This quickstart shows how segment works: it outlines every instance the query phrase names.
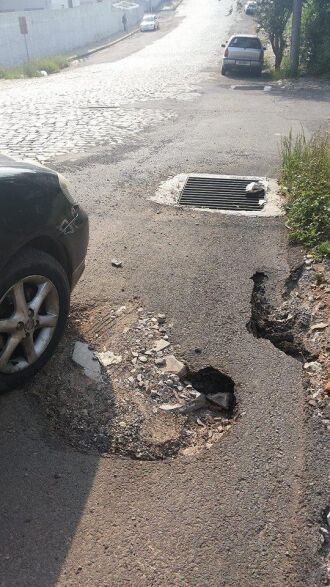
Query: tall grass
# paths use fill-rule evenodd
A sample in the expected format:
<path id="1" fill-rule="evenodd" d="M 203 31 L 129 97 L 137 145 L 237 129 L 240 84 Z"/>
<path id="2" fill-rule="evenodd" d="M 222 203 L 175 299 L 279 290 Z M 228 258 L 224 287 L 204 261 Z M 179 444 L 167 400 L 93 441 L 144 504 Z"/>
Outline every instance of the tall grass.
<path id="1" fill-rule="evenodd" d="M 272 80 L 277 81 L 285 79 L 289 79 L 292 77 L 290 59 L 288 55 L 284 55 L 281 65 L 280 69 L 276 70 L 274 66 L 275 62 L 274 57 L 268 54 L 264 58 L 264 66 L 269 72 L 272 78 Z"/>
<path id="2" fill-rule="evenodd" d="M 31 77 L 41 77 L 41 71 L 45 71 L 49 74 L 58 73 L 62 69 L 68 67 L 69 63 L 68 59 L 62 55 L 35 60 L 13 68 L 0 68 L 0 79 L 11 79 Z"/>
<path id="3" fill-rule="evenodd" d="M 303 131 L 294 137 L 292 132 L 282 140 L 281 148 L 282 164 L 280 181 L 282 189 L 286 196 L 289 225 L 291 229 L 290 236 L 292 241 L 301 243 L 308 248 L 313 249 L 318 256 L 330 256 L 330 136 L 328 131 L 318 131 L 308 141 Z"/>

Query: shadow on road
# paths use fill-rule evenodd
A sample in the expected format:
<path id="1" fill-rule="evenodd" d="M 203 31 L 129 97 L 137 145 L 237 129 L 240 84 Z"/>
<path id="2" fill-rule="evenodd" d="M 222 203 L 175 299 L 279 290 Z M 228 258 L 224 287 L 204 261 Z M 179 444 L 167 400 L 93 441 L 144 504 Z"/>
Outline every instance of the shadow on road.
<path id="1" fill-rule="evenodd" d="M 53 442 L 46 434 L 43 421 L 38 414 L 37 405 L 22 389 L 0 397 L 0 465 L 1 469 L 0 542 L 0 586 L 5 587 L 50 587 L 55 584 L 67 554 L 94 478 L 98 463 L 97 458 L 80 454 L 71 450 L 66 450 Z"/>
<path id="2" fill-rule="evenodd" d="M 320 102 L 328 102 L 330 97 L 330 84 L 327 80 L 313 79 L 310 78 L 306 79 L 302 78 L 298 79 L 285 79 L 277 81 L 272 80 L 270 73 L 266 70 L 257 78 L 253 72 L 243 71 L 232 71 L 226 73 L 226 77 L 223 76 L 219 79 L 227 79 L 227 82 L 238 82 L 235 90 L 263 90 L 265 84 L 269 86 L 269 91 L 274 95 L 290 100 L 298 101 L 302 100 Z"/>
<path id="3" fill-rule="evenodd" d="M 242 71 L 239 70 L 235 71 L 229 71 L 227 72 L 225 77 L 229 78 L 227 79 L 239 80 L 243 81 L 248 80 L 259 81 L 260 83 L 265 82 L 271 81 L 271 76 L 269 72 L 267 71 L 263 71 L 261 75 L 262 76 L 256 76 L 256 74 L 252 71 L 240 70 Z"/>

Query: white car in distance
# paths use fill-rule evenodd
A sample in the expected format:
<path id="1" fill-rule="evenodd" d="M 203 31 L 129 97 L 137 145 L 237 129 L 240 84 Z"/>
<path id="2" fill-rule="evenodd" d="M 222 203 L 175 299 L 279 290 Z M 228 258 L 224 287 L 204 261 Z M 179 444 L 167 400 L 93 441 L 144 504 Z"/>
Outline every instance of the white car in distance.
<path id="1" fill-rule="evenodd" d="M 145 14 L 140 24 L 140 28 L 141 32 L 154 31 L 159 29 L 159 22 L 157 16 L 152 14 Z"/>
<path id="2" fill-rule="evenodd" d="M 245 4 L 244 8 L 245 14 L 250 15 L 255 15 L 257 8 L 257 2 L 252 0 L 250 0 Z"/>

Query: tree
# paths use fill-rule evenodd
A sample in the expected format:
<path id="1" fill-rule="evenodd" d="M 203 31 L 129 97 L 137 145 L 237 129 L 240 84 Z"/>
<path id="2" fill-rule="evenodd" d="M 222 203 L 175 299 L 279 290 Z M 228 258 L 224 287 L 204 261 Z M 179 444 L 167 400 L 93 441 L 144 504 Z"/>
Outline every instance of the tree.
<path id="1" fill-rule="evenodd" d="M 330 0 L 306 0 L 303 13 L 303 60 L 308 71 L 313 74 L 330 74 Z"/>
<path id="2" fill-rule="evenodd" d="M 257 11 L 257 18 L 260 25 L 267 35 L 271 44 L 275 57 L 275 69 L 280 69 L 282 60 L 287 43 L 286 34 L 285 34 L 288 21 L 292 13 L 293 0 L 259 0 Z"/>

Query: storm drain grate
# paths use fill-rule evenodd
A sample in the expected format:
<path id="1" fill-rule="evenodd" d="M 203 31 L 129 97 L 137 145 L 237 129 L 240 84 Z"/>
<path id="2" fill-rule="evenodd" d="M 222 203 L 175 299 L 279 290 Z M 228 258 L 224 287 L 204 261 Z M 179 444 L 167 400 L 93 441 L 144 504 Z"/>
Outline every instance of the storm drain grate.
<path id="1" fill-rule="evenodd" d="M 190 175 L 184 186 L 179 200 L 179 204 L 189 206 L 224 210 L 249 211 L 257 211 L 262 209 L 266 201 L 260 198 L 260 194 L 246 193 L 246 187 L 252 182 L 259 182 L 261 178 L 249 178 L 221 176 Z"/>

